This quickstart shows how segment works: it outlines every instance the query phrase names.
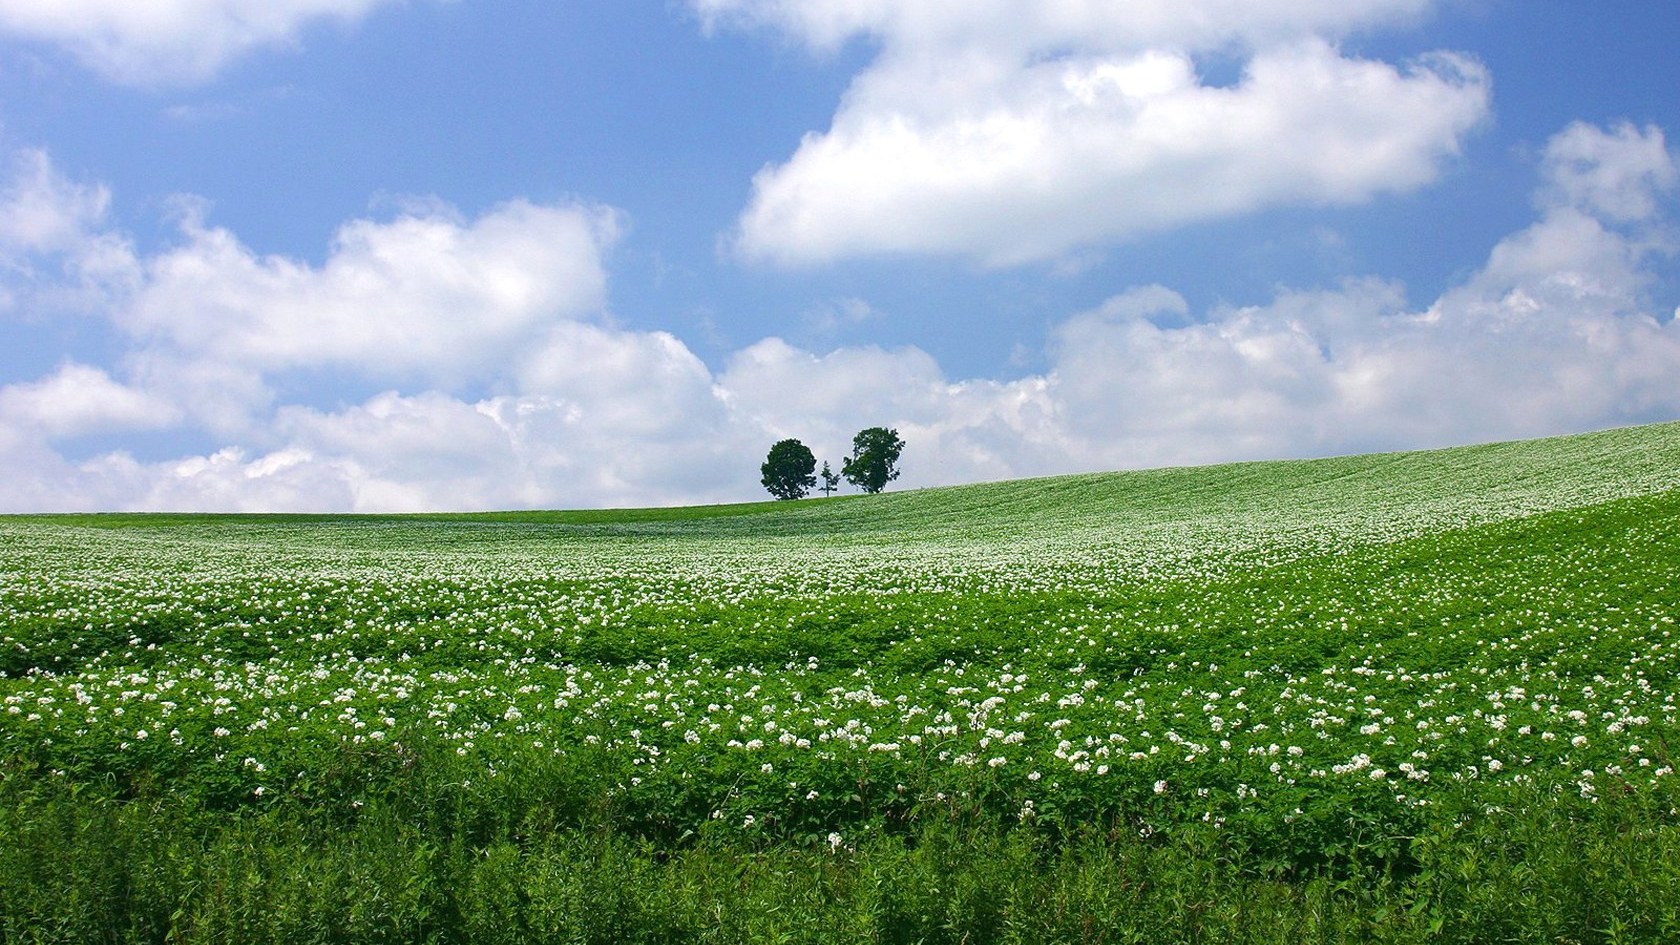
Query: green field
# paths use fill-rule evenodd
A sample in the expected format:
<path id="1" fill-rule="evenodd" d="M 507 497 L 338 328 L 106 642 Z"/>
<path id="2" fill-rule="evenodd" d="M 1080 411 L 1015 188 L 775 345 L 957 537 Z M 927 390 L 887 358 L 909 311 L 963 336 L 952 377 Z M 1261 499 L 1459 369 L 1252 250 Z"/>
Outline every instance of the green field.
<path id="1" fill-rule="evenodd" d="M 371 517 L 103 515 L 0 517 L 0 940 L 11 942 L 621 942 L 1680 941 L 1680 794 L 1674 773 L 1680 640 L 1680 423 L 1570 437 L 1439 451 L 1053 478 L 860 497 L 686 509 Z"/>

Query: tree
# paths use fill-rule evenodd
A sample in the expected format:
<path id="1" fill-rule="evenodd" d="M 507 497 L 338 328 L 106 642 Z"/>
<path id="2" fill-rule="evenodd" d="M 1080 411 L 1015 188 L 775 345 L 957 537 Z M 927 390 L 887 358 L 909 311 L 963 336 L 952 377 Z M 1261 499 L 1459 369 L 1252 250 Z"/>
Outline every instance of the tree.
<path id="1" fill-rule="evenodd" d="M 798 440 L 789 438 L 779 441 L 772 446 L 764 463 L 761 467 L 762 483 L 769 492 L 779 500 L 790 500 L 802 498 L 816 482 L 814 474 L 816 463 L 813 453 Z"/>
<path id="2" fill-rule="evenodd" d="M 853 440 L 853 456 L 844 459 L 842 471 L 846 479 L 867 493 L 873 494 L 881 492 L 888 482 L 898 478 L 899 472 L 895 467 L 905 445 L 894 429 L 874 427 L 859 432 Z"/>
<path id="3" fill-rule="evenodd" d="M 832 495 L 838 486 L 841 477 L 832 471 L 829 463 L 825 460 L 819 475 L 822 485 L 822 490 L 826 496 Z"/>

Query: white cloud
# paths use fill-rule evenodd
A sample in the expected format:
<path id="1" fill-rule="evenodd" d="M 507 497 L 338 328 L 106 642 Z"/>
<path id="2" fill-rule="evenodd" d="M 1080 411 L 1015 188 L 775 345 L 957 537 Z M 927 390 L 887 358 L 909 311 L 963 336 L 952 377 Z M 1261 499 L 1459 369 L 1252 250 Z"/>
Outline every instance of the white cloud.
<path id="1" fill-rule="evenodd" d="M 45 151 L 30 149 L 10 154 L 11 171 L 0 192 L 0 311 L 27 303 L 39 312 L 85 309 L 134 277 L 132 253 L 127 241 L 107 230 L 111 192 L 104 186 L 78 183 L 61 174 Z"/>
<path id="2" fill-rule="evenodd" d="M 718 420 L 715 411 L 700 414 L 699 409 L 712 399 L 711 377 L 706 365 L 679 340 L 666 332 L 634 332 L 578 323 L 559 324 L 517 364 L 520 391 L 547 398 L 575 421 L 636 436 L 668 437 L 686 432 L 697 433 Z"/>
<path id="3" fill-rule="evenodd" d="M 374 9 L 401 0 L 0 0 L 0 33 L 60 45 L 89 66 L 117 81 L 144 86 L 205 80 L 235 58 L 256 48 L 293 46 L 306 28 L 321 22 L 354 23 Z"/>
<path id="4" fill-rule="evenodd" d="M 150 393 L 115 381 L 100 368 L 70 362 L 43 380 L 0 387 L 0 423 L 17 424 L 37 429 L 52 437 L 72 436 L 90 433 L 155 429 L 168 426 L 178 419 L 179 413 L 171 403 Z"/>
<path id="5" fill-rule="evenodd" d="M 283 405 L 274 417 L 270 448 L 260 451 L 237 447 L 206 457 L 156 465 L 141 473 L 153 483 L 137 503 L 147 508 L 250 509 L 253 494 L 272 508 L 299 510 L 336 508 L 369 513 L 434 509 L 638 505 L 738 498 L 758 440 L 720 422 L 723 407 L 708 383 L 695 400 L 661 412 L 655 400 L 638 405 L 634 394 L 619 394 L 610 410 L 599 412 L 566 397 L 541 394 L 504 395 L 471 402 L 433 391 L 410 396 L 386 391 L 357 406 L 331 411 Z M 635 374 L 655 365 L 634 360 L 635 353 L 649 353 L 649 335 L 615 332 L 599 340 L 592 353 L 609 346 L 625 370 L 607 378 L 620 391 L 633 387 Z M 630 412 L 660 415 L 660 430 L 619 423 Z"/>
<path id="6" fill-rule="evenodd" d="M 109 208 L 110 192 L 105 186 L 78 184 L 59 173 L 45 151 L 29 148 L 13 155 L 11 178 L 0 192 L 0 249 L 10 252 L 48 253 L 70 249 L 82 242 L 90 231 L 102 225 Z"/>
<path id="7" fill-rule="evenodd" d="M 821 357 L 773 337 L 759 342 L 735 354 L 721 380 L 737 409 L 747 413 L 756 424 L 788 436 L 813 423 L 830 422 L 849 436 L 858 420 L 888 412 L 903 414 L 916 404 L 939 400 L 948 384 L 934 358 L 914 347 L 890 351 L 875 347 L 841 348 Z"/>
<path id="8" fill-rule="evenodd" d="M 1674 190 L 1680 177 L 1660 129 L 1652 125 L 1640 130 L 1627 123 L 1608 131 L 1579 121 L 1552 139 L 1545 152 L 1545 174 L 1548 186 L 1542 191 L 1542 205 L 1551 208 L 1575 208 L 1602 216 L 1612 222 L 1625 223 L 1648 219 L 1658 213 L 1660 197 Z"/>
<path id="9" fill-rule="evenodd" d="M 914 346 L 891 350 L 871 346 L 842 348 L 820 356 L 771 337 L 737 353 L 718 379 L 739 426 L 758 433 L 757 449 L 784 437 L 798 437 L 838 470 L 856 432 L 869 426 L 892 425 L 915 448 L 906 454 L 900 486 L 907 487 L 1030 475 L 1068 468 L 1062 451 L 1044 448 L 1055 433 L 1056 405 L 1048 394 L 1045 378 L 1032 378 L 1011 382 L 948 379 L 933 358 Z"/>
<path id="10" fill-rule="evenodd" d="M 470 401 L 432 389 L 411 395 L 388 390 L 353 406 L 327 410 L 295 404 L 268 405 L 272 393 L 244 373 L 219 373 L 213 361 L 148 363 L 135 372 L 185 406 L 191 424 L 235 441 L 205 456 L 143 464 L 121 454 L 73 464 L 39 451 L 19 478 L 56 477 L 58 490 L 17 488 L 0 497 L 0 507 L 48 507 L 100 507 L 390 511 L 547 505 L 602 506 L 737 498 L 759 435 L 735 426 L 711 375 L 688 349 L 669 335 L 563 322 L 514 369 L 519 392 Z M 24 432 L 22 408 L 42 401 L 35 388 L 65 389 L 79 377 L 18 387 L 28 398 L 0 391 L 0 432 Z M 231 399 L 232 417 L 204 411 Z"/>
<path id="11" fill-rule="evenodd" d="M 603 316 L 607 288 L 606 257 L 623 229 L 622 215 L 606 207 L 509 201 L 468 220 L 442 201 L 409 201 L 393 220 L 352 220 L 338 229 L 321 264 L 254 252 L 228 230 L 205 224 L 203 203 L 181 198 L 179 245 L 152 255 L 143 254 L 111 224 L 109 189 L 68 179 L 41 150 L 14 154 L 12 175 L 0 185 L 0 311 L 10 309 L 37 323 L 66 312 L 103 315 L 126 336 L 125 372 L 133 382 L 177 404 L 184 415 L 221 435 L 243 430 L 272 403 L 266 378 L 287 371 L 327 371 L 380 382 L 407 381 L 446 387 L 511 372 L 506 366 L 530 356 L 560 325 Z"/>
<path id="12" fill-rule="evenodd" d="M 572 325 L 553 337 L 540 358 L 548 374 L 532 375 L 534 390 L 470 401 L 433 391 L 410 396 L 386 391 L 358 405 L 333 411 L 281 405 L 260 448 L 242 445 L 168 463 L 140 464 L 124 456 L 99 457 L 58 476 L 88 485 L 82 496 L 119 496 L 122 507 L 169 508 L 391 511 L 468 508 L 624 506 L 736 500 L 757 497 L 757 467 L 768 444 L 785 435 L 801 436 L 837 467 L 856 429 L 891 420 L 917 447 L 900 485 L 909 486 L 1020 474 L 1022 440 L 1031 438 L 1051 410 L 1040 381 L 947 383 L 930 357 L 916 350 L 845 349 L 820 357 L 771 339 L 742 352 L 715 378 L 670 335 Z"/>
<path id="13" fill-rule="evenodd" d="M 1109 465 L 1352 452 L 1558 433 L 1680 417 L 1680 319 L 1652 311 L 1646 296 L 1653 261 L 1673 253 L 1656 228 L 1618 229 L 1617 222 L 1657 220 L 1661 192 L 1671 187 L 1676 165 L 1655 128 L 1640 134 L 1575 126 L 1553 139 L 1547 150 L 1546 208 L 1537 223 L 1500 241 L 1478 272 L 1422 310 L 1409 309 L 1398 285 L 1359 279 L 1332 291 L 1284 292 L 1267 305 L 1228 310 L 1186 324 L 1183 299 L 1160 288 L 1129 294 L 1061 326 L 1051 390 L 1066 417 L 1070 452 Z"/>
<path id="14" fill-rule="evenodd" d="M 1462 60 L 1437 59 L 1405 73 L 1384 64 L 1347 60 L 1322 43 L 1309 43 L 1257 56 L 1241 86 L 1215 89 L 1197 83 L 1187 56 L 1151 53 L 1136 59 L 1045 63 L 1003 78 L 1004 85 L 967 89 L 940 114 L 917 114 L 887 99 L 914 99 L 936 77 L 878 72 L 861 81 L 827 134 L 808 136 L 789 162 L 760 172 L 738 233 L 738 247 L 747 257 L 797 265 L 873 253 L 957 254 L 998 266 L 1054 258 L 1092 243 L 1287 203 L 1357 202 L 1379 192 L 1409 189 L 1433 178 L 1440 160 L 1456 151 L 1459 137 L 1485 113 L 1486 85 L 1479 68 Z"/>
<path id="15" fill-rule="evenodd" d="M 1285 204 L 1349 203 L 1426 184 L 1488 112 L 1489 79 L 1479 63 L 1441 52 L 1402 66 L 1345 57 L 1326 37 L 1422 12 L 1427 2 L 1126 4 L 1063 2 L 1035 5 L 1030 15 L 1010 3 L 755 3 L 718 1 L 698 5 L 708 20 L 769 22 L 821 47 L 855 34 L 874 36 L 883 48 L 874 63 L 854 79 L 827 131 L 807 135 L 791 159 L 760 171 L 733 240 L 746 258 L 796 265 L 880 253 L 956 254 L 998 266 L 1063 257 L 1079 249 L 1153 230 Z M 1234 87 L 1210 86 L 1198 73 L 1198 53 L 1226 51 L 1233 44 L 1247 50 L 1244 76 Z"/>
<path id="16" fill-rule="evenodd" d="M 293 449 L 279 450 L 251 458 L 246 448 L 227 447 L 207 456 L 191 457 L 170 463 L 142 464 L 123 454 L 101 457 L 80 465 L 77 470 L 81 477 L 99 484 L 125 483 L 123 507 L 151 511 L 200 510 L 235 512 L 303 511 L 327 508 L 353 510 L 357 498 L 350 486 L 352 479 L 344 473 L 342 460 Z"/>
<path id="17" fill-rule="evenodd" d="M 277 396 L 262 373 L 249 367 L 187 353 L 142 347 L 123 357 L 123 367 L 130 384 L 176 406 L 185 427 L 201 430 L 217 438 L 248 438 L 260 431 L 272 416 Z"/>
<path id="18" fill-rule="evenodd" d="M 470 405 L 433 391 L 408 398 L 388 391 L 357 407 L 330 414 L 300 407 L 281 408 L 275 427 L 287 446 L 277 454 L 308 457 L 297 466 L 307 469 L 321 459 L 342 478 L 343 488 L 353 496 L 351 508 L 366 511 L 491 504 L 522 492 L 512 446 L 494 419 Z M 494 483 L 496 495 L 485 496 L 485 486 Z"/>
<path id="19" fill-rule="evenodd" d="M 555 321 L 593 315 L 605 304 L 604 252 L 618 237 L 618 217 L 608 210 L 570 205 L 546 206 L 514 200 L 468 223 L 439 208 L 417 208 L 389 222 L 355 220 L 339 229 L 326 262 L 318 267 L 290 258 L 256 255 L 227 230 L 208 227 L 193 215 L 184 222 L 185 245 L 145 261 L 143 284 L 117 315 L 121 326 L 138 338 L 199 357 L 266 371 L 305 367 L 340 367 L 376 377 L 423 377 L 445 384 L 482 373 Z"/>

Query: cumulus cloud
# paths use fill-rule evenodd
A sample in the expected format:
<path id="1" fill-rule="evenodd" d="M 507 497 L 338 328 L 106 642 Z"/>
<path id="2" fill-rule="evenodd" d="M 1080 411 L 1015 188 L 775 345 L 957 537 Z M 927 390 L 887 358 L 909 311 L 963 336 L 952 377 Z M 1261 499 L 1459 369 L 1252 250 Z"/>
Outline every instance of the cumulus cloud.
<path id="1" fill-rule="evenodd" d="M 1377 279 L 1354 280 L 1336 289 L 1284 292 L 1267 305 L 1236 308 L 1191 320 L 1181 296 L 1159 287 L 1128 293 L 1059 327 L 1051 391 L 1063 408 L 1071 441 L 1089 444 L 1083 455 L 1100 464 L 1250 458 L 1397 448 L 1558 433 L 1680 416 L 1680 392 L 1670 380 L 1680 371 L 1680 324 L 1671 313 L 1654 312 L 1646 296 L 1652 264 L 1673 252 L 1657 228 L 1616 226 L 1632 217 L 1655 218 L 1663 194 L 1672 189 L 1675 163 L 1658 129 L 1573 127 L 1552 140 L 1546 152 L 1543 212 L 1537 223 L 1497 243 L 1478 272 L 1423 309 L 1408 308 L 1401 287 Z"/>
<path id="2" fill-rule="evenodd" d="M 267 370 L 338 365 L 377 375 L 418 376 L 445 382 L 479 374 L 550 322 L 596 314 L 605 302 L 604 254 L 619 233 L 618 216 L 609 210 L 568 204 L 547 206 L 514 200 L 466 222 L 444 207 L 421 207 L 386 222 L 356 220 L 341 227 L 322 266 L 283 257 L 256 255 L 226 229 L 209 227 L 194 213 L 183 224 L 184 245 L 147 260 L 140 289 L 119 309 L 118 322 L 134 336 L 217 361 Z"/>
<path id="3" fill-rule="evenodd" d="M 931 356 L 917 348 L 846 347 L 819 355 L 771 337 L 738 352 L 718 378 L 737 423 L 773 440 L 796 435 L 837 469 L 857 430 L 889 422 L 917 447 L 905 460 L 903 484 L 915 486 L 1029 475 L 1065 468 L 1066 454 L 1060 448 L 1042 449 L 1055 434 L 1055 410 L 1043 377 L 1005 383 L 982 379 L 952 381 Z"/>
<path id="4" fill-rule="evenodd" d="M 1648 219 L 1658 214 L 1661 197 L 1673 191 L 1680 176 L 1660 130 L 1652 125 L 1640 130 L 1626 123 L 1609 130 L 1578 121 L 1554 138 L 1546 148 L 1544 166 L 1546 186 L 1541 192 L 1541 205 L 1550 210 L 1575 208 L 1620 224 Z"/>
<path id="5" fill-rule="evenodd" d="M 141 508 L 284 509 L 337 509 L 371 512 L 520 507 L 588 507 L 660 504 L 741 499 L 759 436 L 726 422 L 722 403 L 707 382 L 693 400 L 659 411 L 655 401 L 618 403 L 599 413 L 569 397 L 546 394 L 511 394 L 470 401 L 432 390 L 410 396 L 389 390 L 353 406 L 331 411 L 292 405 L 278 408 L 263 447 L 240 445 L 207 456 L 145 466 L 124 462 L 120 470 L 150 483 L 123 502 Z M 623 371 L 595 371 L 620 390 L 633 388 L 637 374 L 651 366 L 633 358 L 648 351 L 648 336 L 622 331 L 602 338 Z M 660 417 L 658 430 L 617 424 L 629 410 Z"/>
<path id="6" fill-rule="evenodd" d="M 491 503 L 526 504 L 572 482 L 541 471 L 572 466 L 606 484 L 581 496 L 622 503 L 658 463 L 640 457 L 618 475 L 567 453 L 634 456 L 637 438 L 692 436 L 704 418 L 687 408 L 712 400 L 709 374 L 699 360 L 671 336 L 606 328 L 606 255 L 623 228 L 619 213 L 597 206 L 509 201 L 469 220 L 442 203 L 416 201 L 390 221 L 354 220 L 339 228 L 321 264 L 254 253 L 229 231 L 205 223 L 205 208 L 186 200 L 177 245 L 146 255 L 111 227 L 107 189 L 73 182 L 55 170 L 44 152 L 21 155 L 0 199 L 13 210 L 0 225 L 0 293 L 40 312 L 48 295 L 81 285 L 74 272 L 109 255 L 122 277 L 85 285 L 88 308 L 106 316 L 122 353 L 114 370 L 71 362 L 45 378 L 0 386 L 0 440 L 20 462 L 8 507 L 390 508 Z M 162 429 L 208 436 L 231 445 L 205 456 L 162 464 L 139 462 L 124 453 L 71 462 L 49 444 L 77 435 Z M 357 406 L 325 411 L 289 401 L 285 376 L 299 372 L 367 382 L 400 381 L 422 389 L 417 395 L 383 394 Z M 521 392 L 475 404 L 443 391 L 466 383 Z"/>
<path id="7" fill-rule="evenodd" d="M 1429 183 L 1488 111 L 1489 79 L 1481 65 L 1463 56 L 1438 52 L 1401 66 L 1346 57 L 1331 41 L 1339 33 L 1423 12 L 1426 2 L 1111 4 L 1064 2 L 1035 5 L 1030 15 L 1005 2 L 856 4 L 700 0 L 699 9 L 709 22 L 767 22 L 821 48 L 855 35 L 872 36 L 882 47 L 877 59 L 853 81 L 827 131 L 808 134 L 789 160 L 760 171 L 733 243 L 746 258 L 795 265 L 880 253 L 954 254 L 998 266 L 1045 260 L 1135 234 L 1287 204 L 1351 203 Z M 1238 53 L 1247 61 L 1240 82 L 1220 87 L 1203 80 L 1198 56 Z"/>
<path id="8" fill-rule="evenodd" d="M 665 332 L 638 332 L 578 323 L 558 324 L 518 362 L 518 382 L 522 392 L 540 395 L 563 407 L 567 418 L 632 435 L 666 437 L 686 431 L 699 433 L 717 418 L 697 416 L 695 409 L 712 398 L 711 374 L 703 362 L 676 337 Z"/>
<path id="9" fill-rule="evenodd" d="M 27 302 L 37 311 L 83 309 L 133 278 L 133 257 L 127 241 L 108 230 L 107 221 L 111 197 L 108 187 L 79 183 L 61 173 L 44 150 L 28 149 L 10 154 L 8 178 L 0 190 L 0 312 Z"/>
<path id="10" fill-rule="evenodd" d="M 41 253 L 66 250 L 82 242 L 89 231 L 97 228 L 104 221 L 110 202 L 110 190 L 104 186 L 80 184 L 67 178 L 57 171 L 47 153 L 38 149 L 27 149 L 12 155 L 10 180 L 0 194 L 0 247 L 9 251 Z"/>
<path id="11" fill-rule="evenodd" d="M 401 0 L 45 0 L 0 0 L 0 33 L 61 46 L 90 67 L 117 81 L 140 85 L 197 82 L 208 78 L 235 58 L 256 48 L 293 46 L 305 29 L 320 22 L 354 23 L 374 9 Z"/>
<path id="12" fill-rule="evenodd" d="M 432 391 L 409 395 L 389 390 L 351 407 L 332 410 L 282 404 L 265 432 L 204 456 L 147 464 L 118 453 L 72 464 L 53 456 L 49 466 L 62 482 L 58 491 L 16 489 L 0 501 L 19 508 L 51 495 L 50 508 L 117 506 L 150 509 L 414 511 L 432 509 L 651 505 L 755 499 L 758 466 L 766 443 L 797 434 L 837 466 L 857 429 L 890 420 L 917 446 L 901 485 L 923 485 L 1053 470 L 1023 459 L 1023 441 L 1037 435 L 1051 411 L 1041 378 L 1012 384 L 946 381 L 930 357 L 917 350 L 843 349 L 822 357 L 770 338 L 738 354 L 727 369 L 714 376 L 680 343 L 666 334 L 578 325 L 553 338 L 543 357 L 550 371 L 531 391 L 472 400 Z"/>
<path id="13" fill-rule="evenodd" d="M 68 471 L 74 500 L 55 503 L 60 507 L 97 509 L 114 507 L 151 511 L 196 510 L 235 512 L 298 511 L 321 509 L 355 510 L 354 469 L 343 457 L 317 456 L 299 449 L 283 449 L 257 455 L 241 446 L 228 446 L 210 454 L 161 463 L 141 463 L 124 452 L 100 456 L 78 464 Z"/>
<path id="14" fill-rule="evenodd" d="M 524 492 L 512 445 L 494 419 L 473 405 L 436 392 L 406 397 L 389 391 L 351 409 L 330 413 L 295 407 L 281 408 L 275 427 L 287 446 L 256 461 L 263 462 L 278 457 L 297 457 L 285 470 L 308 475 L 320 459 L 342 479 L 342 488 L 351 494 L 351 508 L 374 511 L 459 505 L 483 506 Z M 485 495 L 485 485 L 497 483 L 496 495 Z"/>
<path id="15" fill-rule="evenodd" d="M 179 418 L 179 411 L 165 399 L 144 390 L 116 382 L 102 369 L 83 364 L 69 363 L 42 380 L 0 387 L 0 422 L 31 427 L 55 438 L 90 433 L 155 429 L 168 426 Z"/>

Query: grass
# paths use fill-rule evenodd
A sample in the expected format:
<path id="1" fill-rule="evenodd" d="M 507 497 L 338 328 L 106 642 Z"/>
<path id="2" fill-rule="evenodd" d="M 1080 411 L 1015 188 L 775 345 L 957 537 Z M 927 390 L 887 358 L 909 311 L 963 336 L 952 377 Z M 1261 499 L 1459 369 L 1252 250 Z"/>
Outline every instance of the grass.
<path id="1" fill-rule="evenodd" d="M 1680 804 L 1673 772 L 1680 662 L 1680 424 L 1420 453 L 1053 478 L 866 497 L 692 509 L 411 516 L 25 516 L 0 519 L 0 940 L 24 942 L 776 942 L 1596 942 L 1673 940 L 1680 925 Z"/>
<path id="2" fill-rule="evenodd" d="M 1673 829 L 1650 830 L 1648 811 L 1617 801 L 1585 825 L 1538 797 L 1519 814 L 1481 814 L 1459 831 L 1420 838 L 1416 868 L 1398 876 L 1390 864 L 1350 862 L 1339 871 L 1283 876 L 1266 874 L 1216 830 L 1202 828 L 1157 841 L 1089 824 L 1054 842 L 1033 831 L 928 820 L 909 836 L 881 836 L 839 853 L 778 843 L 756 848 L 710 839 L 662 850 L 598 824 L 588 829 L 556 830 L 537 825 L 468 842 L 459 834 L 422 829 L 398 811 L 375 806 L 329 835 L 300 812 L 273 809 L 230 818 L 168 804 L 89 804 L 34 798 L 5 814 L 10 856 L 0 863 L 0 888 L 7 894 L 0 932 L 11 942 L 177 941 L 258 943 L 399 942 L 1070 942 L 1465 942 L 1662 942 L 1680 932 L 1680 844 Z"/>

